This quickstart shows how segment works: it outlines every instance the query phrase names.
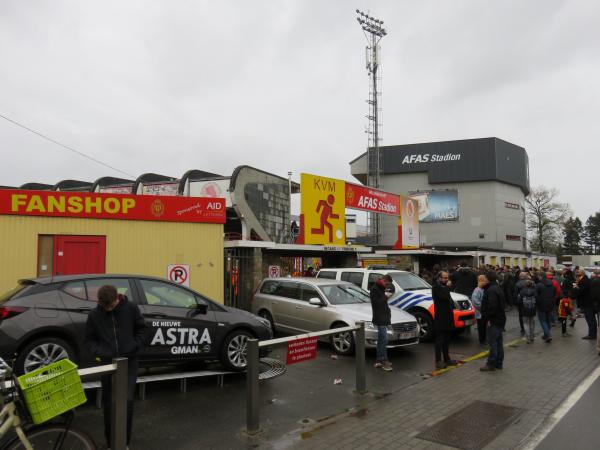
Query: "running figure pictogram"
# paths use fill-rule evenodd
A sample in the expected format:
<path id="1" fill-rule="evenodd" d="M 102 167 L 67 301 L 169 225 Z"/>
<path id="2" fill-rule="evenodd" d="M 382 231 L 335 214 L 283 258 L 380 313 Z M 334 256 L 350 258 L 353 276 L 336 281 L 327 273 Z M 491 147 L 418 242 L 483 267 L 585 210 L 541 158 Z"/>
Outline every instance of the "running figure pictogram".
<path id="1" fill-rule="evenodd" d="M 330 219 L 338 219 L 340 214 L 334 214 L 332 207 L 335 201 L 335 196 L 331 194 L 327 196 L 327 201 L 323 200 L 320 200 L 316 208 L 316 212 L 321 214 L 320 219 L 320 228 L 311 228 L 311 233 L 314 234 L 321 235 L 325 233 L 325 228 L 329 229 L 328 230 L 329 238 L 329 242 L 333 242 L 333 227 L 329 220 Z"/>

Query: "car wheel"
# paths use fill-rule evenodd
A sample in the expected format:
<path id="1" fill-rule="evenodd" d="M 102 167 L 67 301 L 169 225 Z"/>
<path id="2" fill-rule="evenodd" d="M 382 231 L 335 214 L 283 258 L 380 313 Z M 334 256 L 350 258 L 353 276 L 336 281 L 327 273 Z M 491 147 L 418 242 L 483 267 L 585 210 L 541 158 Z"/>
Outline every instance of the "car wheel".
<path id="1" fill-rule="evenodd" d="M 19 353 L 16 362 L 16 367 L 17 373 L 22 374 L 30 372 L 63 359 L 69 359 L 77 364 L 76 354 L 71 345 L 62 339 L 51 337 L 46 337 L 35 340 L 26 345 Z"/>
<path id="2" fill-rule="evenodd" d="M 224 366 L 228 369 L 234 371 L 245 371 L 247 364 L 247 353 L 248 349 L 247 347 L 248 339 L 255 338 L 250 333 L 242 330 L 237 330 L 232 332 L 225 338 L 222 349 L 222 357 L 221 359 Z"/>
<path id="3" fill-rule="evenodd" d="M 276 330 L 275 329 L 275 325 L 274 320 L 270 312 L 266 310 L 262 310 L 257 314 L 261 317 L 269 321 L 271 325 L 271 328 L 274 334 Z"/>
<path id="4" fill-rule="evenodd" d="M 330 343 L 336 353 L 340 355 L 348 356 L 354 354 L 355 348 L 354 335 L 352 331 L 346 331 L 341 333 L 332 335 L 330 337 Z M 346 327 L 349 325 L 341 323 L 337 323 L 332 326 L 332 328 L 339 328 Z"/>
<path id="5" fill-rule="evenodd" d="M 431 315 L 427 312 L 419 310 L 411 311 L 410 312 L 416 319 L 419 325 L 420 329 L 420 336 L 419 334 L 420 341 L 427 342 L 432 341 L 434 337 L 434 333 L 433 322 Z"/>

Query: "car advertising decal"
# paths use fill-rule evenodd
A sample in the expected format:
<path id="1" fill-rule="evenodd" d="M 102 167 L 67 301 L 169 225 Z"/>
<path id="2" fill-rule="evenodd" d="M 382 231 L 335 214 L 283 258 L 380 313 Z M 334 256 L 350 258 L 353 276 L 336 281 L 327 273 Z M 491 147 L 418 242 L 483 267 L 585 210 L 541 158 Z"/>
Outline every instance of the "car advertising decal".
<path id="1" fill-rule="evenodd" d="M 184 354 L 195 354 L 210 353 L 212 341 L 208 328 L 201 330 L 197 328 L 189 328 L 181 327 L 181 322 L 175 321 L 154 321 L 151 326 L 156 328 L 150 346 L 162 345 L 163 346 L 170 346 L 170 353 L 175 355 Z"/>

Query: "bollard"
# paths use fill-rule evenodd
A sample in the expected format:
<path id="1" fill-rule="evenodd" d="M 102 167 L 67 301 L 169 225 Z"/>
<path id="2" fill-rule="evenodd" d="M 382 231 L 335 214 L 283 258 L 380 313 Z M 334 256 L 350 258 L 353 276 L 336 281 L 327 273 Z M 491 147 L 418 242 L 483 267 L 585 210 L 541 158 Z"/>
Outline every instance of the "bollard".
<path id="1" fill-rule="evenodd" d="M 247 380 L 247 421 L 246 432 L 251 435 L 255 434 L 259 432 L 259 366 L 259 348 L 257 339 L 248 339 L 247 344 L 247 368 L 246 372 Z"/>
<path id="2" fill-rule="evenodd" d="M 128 362 L 127 358 L 113 358 L 113 364 L 116 364 L 116 371 L 111 375 L 112 379 L 111 420 L 111 448 L 117 450 L 125 450 L 127 445 L 127 411 L 128 385 L 127 381 L 128 377 Z"/>
<path id="3" fill-rule="evenodd" d="M 355 346 L 356 350 L 355 354 L 356 374 L 356 392 L 360 394 L 366 393 L 366 366 L 365 343 L 365 322 L 359 322 L 355 324 L 359 327 L 356 333 Z"/>

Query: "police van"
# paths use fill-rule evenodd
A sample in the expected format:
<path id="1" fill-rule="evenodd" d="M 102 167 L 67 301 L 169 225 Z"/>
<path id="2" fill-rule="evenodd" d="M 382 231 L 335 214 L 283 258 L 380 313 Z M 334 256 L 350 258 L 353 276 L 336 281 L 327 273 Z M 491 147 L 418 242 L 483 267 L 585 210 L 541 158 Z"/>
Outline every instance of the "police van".
<path id="1" fill-rule="evenodd" d="M 326 268 L 319 271 L 316 276 L 322 278 L 348 281 L 366 290 L 370 289 L 377 279 L 385 275 L 391 275 L 395 289 L 395 294 L 389 300 L 390 306 L 404 310 L 414 315 L 420 326 L 420 340 L 425 341 L 432 340 L 434 332 L 433 328 L 434 308 L 431 290 L 431 286 L 421 278 L 410 272 L 386 268 Z M 452 292 L 451 295 L 454 302 L 454 325 L 457 330 L 465 330 L 476 323 L 475 310 L 469 298 L 464 295 Z"/>

